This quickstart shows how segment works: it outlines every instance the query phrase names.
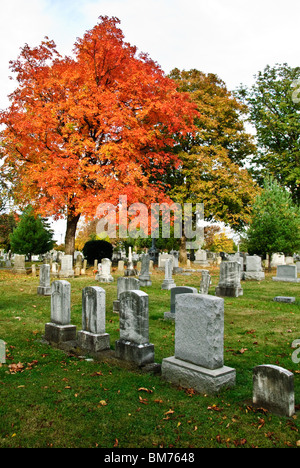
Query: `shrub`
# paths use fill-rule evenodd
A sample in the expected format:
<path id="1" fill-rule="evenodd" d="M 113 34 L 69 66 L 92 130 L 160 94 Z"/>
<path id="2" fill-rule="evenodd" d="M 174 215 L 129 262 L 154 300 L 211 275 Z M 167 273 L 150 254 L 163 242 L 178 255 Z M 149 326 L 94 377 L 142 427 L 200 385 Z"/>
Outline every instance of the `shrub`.
<path id="1" fill-rule="evenodd" d="M 83 248 L 82 252 L 84 256 L 88 263 L 88 264 L 92 265 L 97 258 L 98 262 L 100 262 L 103 258 L 107 258 L 112 259 L 113 250 L 113 246 L 109 242 L 102 240 L 93 240 L 86 242 Z"/>

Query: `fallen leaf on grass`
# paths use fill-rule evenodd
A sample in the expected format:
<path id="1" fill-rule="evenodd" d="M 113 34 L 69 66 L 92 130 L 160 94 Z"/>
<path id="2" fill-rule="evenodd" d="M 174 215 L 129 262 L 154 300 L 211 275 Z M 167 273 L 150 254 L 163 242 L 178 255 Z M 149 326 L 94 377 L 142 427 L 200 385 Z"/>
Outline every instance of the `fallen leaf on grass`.
<path id="1" fill-rule="evenodd" d="M 217 407 L 214 403 L 212 406 L 208 406 L 207 409 L 209 410 L 218 411 L 222 411 L 222 408 Z"/>
<path id="2" fill-rule="evenodd" d="M 18 372 L 23 372 L 24 370 L 24 365 L 20 362 L 16 364 L 12 364 L 8 366 L 10 374 L 14 374 Z"/>
<path id="3" fill-rule="evenodd" d="M 99 403 L 100 406 L 106 406 L 107 404 L 108 403 L 104 400 L 101 400 Z"/>
<path id="4" fill-rule="evenodd" d="M 147 405 L 148 404 L 148 400 L 147 399 L 143 399 L 140 395 L 139 397 L 139 401 L 143 404 Z"/>
<path id="5" fill-rule="evenodd" d="M 153 390 L 149 390 L 149 389 L 142 387 L 137 390 L 139 391 L 144 391 L 148 393 L 153 393 Z"/>

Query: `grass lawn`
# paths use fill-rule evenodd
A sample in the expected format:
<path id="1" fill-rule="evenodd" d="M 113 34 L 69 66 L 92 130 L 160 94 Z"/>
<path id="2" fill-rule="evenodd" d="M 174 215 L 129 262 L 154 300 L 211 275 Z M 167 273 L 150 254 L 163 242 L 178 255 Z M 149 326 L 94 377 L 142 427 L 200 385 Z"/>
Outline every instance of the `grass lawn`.
<path id="1" fill-rule="evenodd" d="M 0 448 L 48 448 L 146 448 L 232 448 L 236 447 L 283 448 L 295 448 L 300 446 L 300 381 L 300 365 L 292 361 L 292 342 L 300 339 L 300 284 L 272 282 L 275 272 L 266 274 L 266 280 L 261 282 L 242 282 L 244 296 L 237 298 L 225 298 L 225 317 L 224 364 L 236 369 L 237 381 L 234 389 L 224 390 L 217 395 L 202 395 L 172 386 L 158 375 L 131 369 L 123 362 L 106 358 L 98 362 L 86 356 L 77 356 L 49 346 L 42 341 L 46 321 L 50 322 L 50 297 L 37 296 L 38 277 L 17 276 L 0 270 L 0 338 L 6 342 L 7 362 L 0 367 Z M 280 417 L 252 406 L 252 368 L 261 364 L 275 364 L 294 372 L 295 384 L 296 415 L 291 418 Z M 174 323 L 163 319 L 165 311 L 169 310 L 170 292 L 160 290 L 164 274 L 156 271 L 152 276 L 152 287 L 140 288 L 149 294 L 149 310 L 150 342 L 155 345 L 155 362 L 161 363 L 162 359 L 174 355 Z M 72 323 L 81 329 L 81 291 L 87 285 L 99 285 L 106 290 L 106 330 L 110 335 L 112 351 L 119 336 L 119 316 L 112 313 L 112 304 L 116 297 L 116 280 L 111 284 L 98 284 L 91 275 L 70 280 L 72 291 Z M 186 285 L 200 288 L 200 272 L 188 276 L 174 275 L 177 286 Z M 273 298 L 278 295 L 296 296 L 296 304 L 274 303 Z M 213 294 L 218 281 L 218 269 L 212 270 L 213 284 L 209 294 Z"/>

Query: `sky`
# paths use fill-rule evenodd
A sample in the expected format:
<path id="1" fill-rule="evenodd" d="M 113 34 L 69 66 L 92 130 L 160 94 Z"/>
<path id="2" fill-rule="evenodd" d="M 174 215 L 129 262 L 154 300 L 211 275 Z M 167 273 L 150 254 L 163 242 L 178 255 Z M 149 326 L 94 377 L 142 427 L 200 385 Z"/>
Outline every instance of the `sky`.
<path id="1" fill-rule="evenodd" d="M 198 69 L 205 73 L 215 73 L 224 81 L 228 89 L 232 91 L 242 84 L 250 87 L 255 81 L 254 76 L 268 65 L 272 66 L 278 63 L 287 63 L 290 67 L 300 66 L 300 49 L 299 30 L 300 0 L 190 0 L 13 0 L 0 0 L 0 110 L 5 108 L 9 105 L 8 95 L 15 89 L 15 82 L 10 79 L 9 61 L 17 59 L 21 48 L 27 43 L 30 47 L 38 46 L 46 36 L 55 41 L 58 51 L 63 55 L 71 55 L 76 38 L 83 36 L 85 32 L 97 24 L 99 16 L 118 17 L 126 41 L 136 46 L 140 52 L 145 52 L 160 65 L 164 72 L 169 73 L 175 66 L 181 70 Z M 59 242 L 64 234 L 64 226 L 61 222 L 56 229 L 56 237 Z"/>

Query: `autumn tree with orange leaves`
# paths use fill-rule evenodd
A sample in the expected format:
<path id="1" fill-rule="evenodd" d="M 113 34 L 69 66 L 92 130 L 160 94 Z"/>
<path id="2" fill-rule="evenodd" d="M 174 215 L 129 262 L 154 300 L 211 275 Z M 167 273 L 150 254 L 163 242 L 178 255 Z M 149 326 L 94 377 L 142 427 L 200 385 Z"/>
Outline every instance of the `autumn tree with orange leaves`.
<path id="1" fill-rule="evenodd" d="M 3 169 L 14 179 L 14 199 L 21 208 L 30 203 L 41 216 L 67 217 L 67 227 L 65 243 L 66 253 L 73 254 L 77 223 L 82 215 L 94 218 L 98 204 L 108 202 L 117 205 L 120 194 L 127 196 L 129 204 L 138 201 L 149 205 L 153 202 L 168 201 L 161 176 L 171 162 L 176 165 L 177 158 L 172 149 L 176 143 L 176 136 L 186 134 L 191 131 L 196 111 L 187 94 L 178 92 L 175 84 L 147 54 L 137 52 L 137 48 L 124 41 L 118 18 L 100 17 L 98 23 L 74 44 L 73 57 L 62 57 L 56 49 L 55 43 L 47 38 L 37 47 L 24 46 L 17 60 L 10 62 L 10 68 L 16 75 L 18 86 L 10 96 L 10 107 L 0 114 L 0 123 L 5 126 L 1 134 L 1 151 L 4 162 Z"/>

